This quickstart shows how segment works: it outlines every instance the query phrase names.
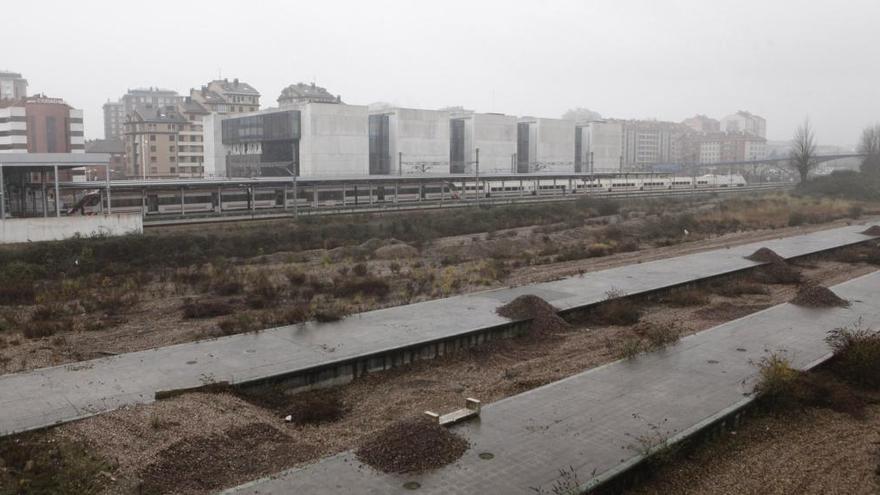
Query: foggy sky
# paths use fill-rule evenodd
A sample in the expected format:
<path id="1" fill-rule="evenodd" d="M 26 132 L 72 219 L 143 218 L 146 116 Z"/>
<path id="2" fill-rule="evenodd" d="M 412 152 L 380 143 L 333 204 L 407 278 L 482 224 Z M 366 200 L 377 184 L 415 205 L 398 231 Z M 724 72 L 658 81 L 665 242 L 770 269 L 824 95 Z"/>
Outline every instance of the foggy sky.
<path id="1" fill-rule="evenodd" d="M 20 72 L 30 81 L 29 93 L 44 92 L 85 110 L 86 138 L 103 137 L 102 103 L 136 87 L 157 86 L 185 93 L 221 75 L 248 82 L 262 93 L 263 106 L 273 106 L 281 89 L 290 83 L 315 81 L 353 105 L 382 101 L 423 108 L 459 105 L 475 110 L 557 118 L 570 107 L 585 106 L 607 117 L 679 120 L 700 113 L 719 118 L 742 108 L 766 117 L 768 138 L 787 140 L 806 115 L 813 121 L 820 144 L 853 144 L 864 126 L 880 120 L 880 32 L 875 21 L 880 17 L 880 1 L 751 1 L 719 2 L 702 0 L 586 1 L 445 0 L 299 1 L 154 0 L 74 1 L 13 2 L 4 6 L 4 21 L 0 33 L 0 68 Z"/>

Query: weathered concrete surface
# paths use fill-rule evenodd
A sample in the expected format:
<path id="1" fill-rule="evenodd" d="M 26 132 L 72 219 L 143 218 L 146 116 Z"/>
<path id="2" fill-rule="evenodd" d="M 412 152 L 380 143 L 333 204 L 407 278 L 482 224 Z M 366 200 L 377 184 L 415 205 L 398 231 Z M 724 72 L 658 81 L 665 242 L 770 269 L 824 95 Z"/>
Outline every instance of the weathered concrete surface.
<path id="1" fill-rule="evenodd" d="M 444 468 L 420 475 L 403 476 L 382 474 L 362 465 L 350 451 L 305 467 L 229 490 L 229 494 L 342 493 L 353 489 L 362 494 L 412 493 L 402 484 L 415 481 L 422 486 L 416 493 L 445 494 L 533 494 L 536 487 L 550 493 L 561 469 L 573 468 L 583 488 L 625 469 L 642 458 L 643 445 L 638 438 L 661 439 L 683 437 L 748 402 L 757 370 L 752 363 L 773 352 L 784 352 L 795 367 L 806 369 L 827 358 L 830 350 L 824 340 L 829 330 L 858 323 L 871 328 L 880 328 L 880 271 L 833 287 L 836 293 L 852 302 L 850 308 L 808 309 L 786 303 L 685 338 L 674 347 L 610 364 L 483 407 L 481 418 L 452 428 L 469 440 L 471 447 L 460 460 Z M 495 459 L 483 460 L 478 455 L 489 451 Z"/>
<path id="2" fill-rule="evenodd" d="M 496 315 L 496 308 L 522 294 L 536 294 L 563 310 L 601 302 L 610 289 L 619 289 L 631 295 L 748 268 L 757 264 L 743 258 L 764 245 L 785 257 L 799 256 L 871 239 L 858 233 L 867 227 L 860 225 L 828 230 L 809 234 L 600 271 L 553 282 L 477 293 L 358 314 L 334 323 L 308 323 L 131 353 L 72 364 L 0 376 L 0 435 L 38 428 L 103 412 L 125 405 L 153 402 L 156 391 L 194 387 L 213 380 L 240 383 L 293 373 L 369 356 L 374 356 L 422 343 L 446 339 L 508 324 L 509 320 Z"/>
<path id="3" fill-rule="evenodd" d="M 112 214 L 107 215 L 57 217 L 39 218 L 8 218 L 0 221 L 0 244 L 7 243 L 17 243 L 60 240 L 78 236 L 87 237 L 99 235 L 113 236 L 138 233 L 143 233 L 143 220 L 141 214 Z"/>

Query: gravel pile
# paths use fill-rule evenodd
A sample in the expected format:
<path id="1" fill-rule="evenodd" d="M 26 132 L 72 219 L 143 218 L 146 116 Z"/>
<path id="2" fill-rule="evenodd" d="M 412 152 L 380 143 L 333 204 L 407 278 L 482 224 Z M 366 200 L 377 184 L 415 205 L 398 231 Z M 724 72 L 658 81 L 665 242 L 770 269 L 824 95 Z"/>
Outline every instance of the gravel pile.
<path id="1" fill-rule="evenodd" d="M 861 234 L 872 236 L 880 236 L 880 225 L 874 225 L 864 231 L 861 232 Z"/>
<path id="2" fill-rule="evenodd" d="M 745 258 L 752 261 L 760 262 L 775 263 L 784 263 L 787 261 L 782 257 L 769 248 L 763 247 L 756 251 L 752 254 Z"/>
<path id="3" fill-rule="evenodd" d="M 556 308 L 538 296 L 532 295 L 522 295 L 507 304 L 502 306 L 497 309 L 497 313 L 502 316 L 514 320 L 532 320 L 531 327 L 532 332 L 549 332 L 562 331 L 570 328 L 569 324 L 557 314 L 557 308 Z"/>
<path id="4" fill-rule="evenodd" d="M 795 297 L 790 301 L 794 304 L 807 307 L 844 307 L 849 306 L 849 302 L 841 298 L 835 294 L 829 289 L 823 286 L 817 285 L 810 285 L 800 289 Z"/>
<path id="5" fill-rule="evenodd" d="M 376 469 L 388 473 L 407 473 L 420 472 L 440 467 L 453 462 L 462 456 L 469 446 L 466 440 L 427 418 L 410 418 L 392 424 L 368 438 L 355 453 L 359 460 Z"/>

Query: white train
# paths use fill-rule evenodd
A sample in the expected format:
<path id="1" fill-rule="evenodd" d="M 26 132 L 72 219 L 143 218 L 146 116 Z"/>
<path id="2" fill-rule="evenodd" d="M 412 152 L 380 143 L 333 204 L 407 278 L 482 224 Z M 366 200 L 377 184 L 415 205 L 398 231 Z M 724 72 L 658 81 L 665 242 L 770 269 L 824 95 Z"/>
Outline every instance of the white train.
<path id="1" fill-rule="evenodd" d="M 625 191 L 639 191 L 744 187 L 747 181 L 740 175 L 704 175 L 695 177 L 635 177 L 551 179 L 525 176 L 521 179 L 493 180 L 485 176 L 478 187 L 473 181 L 458 179 L 441 180 L 423 185 L 405 183 L 398 185 L 362 185 L 349 183 L 345 186 L 321 185 L 316 191 L 310 184 L 298 188 L 296 205 L 303 208 L 351 206 L 362 206 L 392 202 L 442 201 L 472 200 L 478 198 L 493 198 L 579 194 L 601 194 Z M 184 190 L 182 197 L 179 189 L 137 191 L 115 190 L 112 195 L 112 209 L 116 212 L 142 212 L 147 215 L 259 210 L 283 208 L 286 200 L 288 208 L 296 204 L 291 192 L 277 187 L 252 185 L 246 189 L 228 190 L 222 192 L 203 190 Z M 99 190 L 87 192 L 68 210 L 68 214 L 96 214 L 106 206 Z"/>

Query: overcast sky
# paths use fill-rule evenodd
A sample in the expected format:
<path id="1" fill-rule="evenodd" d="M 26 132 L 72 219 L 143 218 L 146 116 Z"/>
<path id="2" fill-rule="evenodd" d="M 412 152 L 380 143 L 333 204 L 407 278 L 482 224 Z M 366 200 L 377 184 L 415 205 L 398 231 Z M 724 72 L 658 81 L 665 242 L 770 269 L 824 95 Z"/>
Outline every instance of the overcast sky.
<path id="1" fill-rule="evenodd" d="M 608 117 L 680 120 L 700 112 L 718 118 L 744 108 L 767 118 L 768 139 L 788 139 L 799 122 L 810 116 L 821 144 L 854 144 L 863 126 L 880 120 L 880 0 L 777 0 L 720 2 L 700 0 L 567 1 L 526 2 L 514 0 L 230 1 L 222 0 L 40 1 L 5 4 L 0 40 L 0 68 L 20 72 L 30 81 L 29 91 L 62 98 L 85 111 L 86 138 L 103 137 L 101 104 L 135 87 L 158 86 L 183 93 L 221 75 L 250 83 L 262 93 L 263 107 L 273 105 L 281 89 L 289 83 L 315 81 L 353 105 L 385 100 L 399 105 L 426 108 L 457 105 L 478 110 L 557 118 L 570 107 L 585 106 Z"/>

